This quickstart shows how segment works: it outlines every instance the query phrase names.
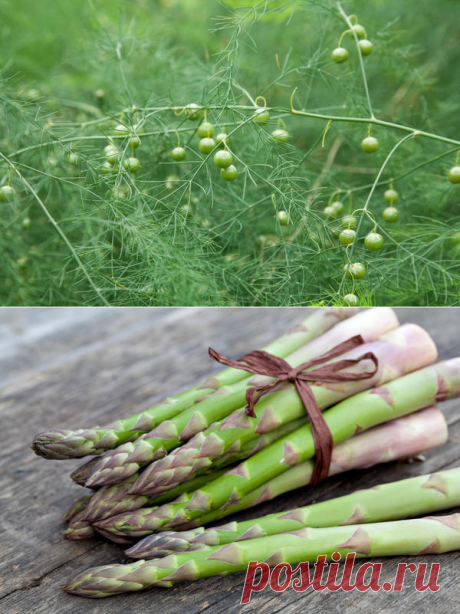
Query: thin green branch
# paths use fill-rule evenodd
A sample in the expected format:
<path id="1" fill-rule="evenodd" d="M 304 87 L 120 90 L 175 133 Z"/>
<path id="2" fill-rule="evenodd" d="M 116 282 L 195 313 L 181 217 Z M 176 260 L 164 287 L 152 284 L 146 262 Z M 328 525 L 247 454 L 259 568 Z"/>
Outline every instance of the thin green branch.
<path id="1" fill-rule="evenodd" d="M 357 35 L 354 29 L 353 30 L 353 25 L 348 16 L 343 9 L 339 1 L 337 5 L 340 14 L 347 24 L 354 39 L 360 63 L 360 67 L 362 75 L 364 87 L 366 95 L 367 100 L 368 108 L 371 118 L 374 118 L 374 115 L 372 107 L 368 85 L 362 54 L 361 52 Z"/>
<path id="2" fill-rule="evenodd" d="M 384 161 L 380 169 L 372 186 L 361 213 L 357 227 L 355 240 L 351 245 L 348 257 L 351 263 L 353 256 L 363 221 L 368 212 L 368 208 L 372 197 L 383 173 L 389 161 L 401 145 L 406 141 L 416 136 L 416 134 L 409 134 L 402 138 L 392 149 Z M 338 291 L 340 296 L 346 277 L 346 273 L 344 272 Z"/>
<path id="3" fill-rule="evenodd" d="M 67 246 L 78 266 L 101 301 L 105 306 L 109 306 L 109 304 L 92 279 L 85 266 L 76 252 L 70 241 L 60 227 L 57 221 L 53 217 L 37 193 L 27 180 L 23 176 L 14 164 L 0 151 L 0 156 L 9 166 L 33 196 L 58 234 Z"/>

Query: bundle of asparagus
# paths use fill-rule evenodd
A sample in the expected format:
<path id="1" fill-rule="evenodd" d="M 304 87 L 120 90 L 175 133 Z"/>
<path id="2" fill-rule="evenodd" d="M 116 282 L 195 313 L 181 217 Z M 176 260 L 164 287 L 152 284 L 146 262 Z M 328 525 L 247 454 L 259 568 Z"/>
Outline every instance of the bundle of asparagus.
<path id="1" fill-rule="evenodd" d="M 173 502 L 154 509 L 146 508 L 106 519 L 99 524 L 104 530 L 125 534 L 145 535 L 165 527 L 175 529 L 194 521 L 201 525 L 200 518 L 213 511 L 225 506 L 237 504 L 247 495 L 274 477 L 282 475 L 292 467 L 314 458 L 314 443 L 309 423 L 251 457 L 220 477 L 192 493 L 184 494 Z M 460 359 L 455 359 L 425 368 L 345 400 L 323 413 L 336 445 L 350 438 L 356 433 L 408 414 L 446 398 L 460 395 Z"/>
<path id="2" fill-rule="evenodd" d="M 98 597 L 155 585 L 168 586 L 179 580 L 235 571 L 246 568 L 246 556 L 273 563 L 313 560 L 322 538 L 326 547 L 319 554 L 356 549 L 360 556 L 391 552 L 404 518 L 445 509 L 456 504 L 458 472 L 447 472 L 411 482 L 389 485 L 300 509 L 255 520 L 209 529 L 203 526 L 297 488 L 310 486 L 316 465 L 314 432 L 295 386 L 287 381 L 256 402 L 254 418 L 245 413 L 247 389 L 267 384 L 273 379 L 229 367 L 207 381 L 150 409 L 107 426 L 74 431 L 54 430 L 37 436 L 32 447 L 38 455 L 57 460 L 96 456 L 71 474 L 73 480 L 94 490 L 80 499 L 65 513 L 67 539 L 77 540 L 99 535 L 130 547 L 125 554 L 133 558 L 154 558 L 154 561 L 104 567 L 84 573 L 64 589 L 76 594 Z M 359 334 L 363 343 L 333 359 L 327 354 L 328 364 L 348 360 L 344 381 L 312 379 L 309 388 L 332 436 L 333 450 L 328 475 L 416 455 L 446 442 L 447 426 L 435 403 L 460 395 L 460 358 L 434 364 L 437 349 L 428 334 L 416 325 L 399 326 L 393 310 L 386 308 L 356 312 L 352 309 L 318 309 L 290 332 L 263 349 L 287 362 L 286 370 L 316 359 Z M 381 529 L 377 523 L 353 533 L 339 525 L 390 521 L 394 529 Z M 376 548 L 359 549 L 364 530 L 366 545 L 373 536 L 385 536 Z M 391 495 L 407 492 L 396 511 L 391 503 Z M 439 529 L 442 548 L 450 549 L 445 529 Z M 289 537 L 284 544 L 282 535 L 293 535 L 296 530 L 298 548 Z M 401 543 L 401 553 L 415 549 L 413 540 L 407 548 Z M 437 530 L 429 521 L 423 521 L 434 535 Z M 417 530 L 415 525 L 408 525 L 408 536 Z"/>
<path id="3" fill-rule="evenodd" d="M 389 333 L 376 342 L 363 345 L 363 349 L 371 349 L 380 361 L 381 365 L 377 374 L 373 379 L 330 385 L 326 387 L 312 387 L 320 407 L 326 407 L 335 401 L 350 395 L 373 384 L 380 384 L 409 370 L 420 367 L 432 361 L 436 354 L 433 343 L 425 331 L 413 325 L 406 325 Z M 233 461 L 248 455 L 244 450 L 249 443 L 254 451 L 262 446 L 262 440 L 265 436 L 267 443 L 278 438 L 288 426 L 289 430 L 298 425 L 294 418 L 304 415 L 305 410 L 291 386 L 292 389 L 270 395 L 269 399 L 273 400 L 270 406 L 260 414 L 258 419 L 248 419 L 253 425 L 252 429 L 247 427 L 244 411 L 239 410 L 230 416 L 230 421 L 235 415 L 242 416 L 245 428 L 227 430 L 229 435 L 241 434 L 239 440 L 233 443 Z M 100 511 L 96 517 L 91 509 L 82 514 L 84 520 L 92 522 L 113 515 L 122 509 L 110 510 L 112 500 L 121 501 L 126 508 L 132 510 L 149 504 L 146 496 L 139 497 L 136 491 L 134 497 L 125 495 L 131 488 L 134 475 L 120 483 L 120 490 L 113 488 L 108 497 L 104 489 L 94 497 L 95 504 L 89 507 Z M 257 434 L 257 426 L 261 423 L 274 430 L 262 435 Z M 231 449 L 230 445 L 222 457 L 207 465 L 220 466 Z M 69 532 L 67 537 L 79 539 L 78 532 Z M 374 317 L 381 316 L 382 312 L 371 311 Z M 358 354 L 359 349 L 349 353 L 354 356 Z M 274 427 L 281 422 L 287 422 L 276 429 Z M 264 407 L 265 399 L 257 405 Z M 110 527 L 99 527 L 106 532 Z M 271 417 L 270 421 L 266 420 L 268 412 Z M 273 420 L 275 411 L 277 420 Z"/>

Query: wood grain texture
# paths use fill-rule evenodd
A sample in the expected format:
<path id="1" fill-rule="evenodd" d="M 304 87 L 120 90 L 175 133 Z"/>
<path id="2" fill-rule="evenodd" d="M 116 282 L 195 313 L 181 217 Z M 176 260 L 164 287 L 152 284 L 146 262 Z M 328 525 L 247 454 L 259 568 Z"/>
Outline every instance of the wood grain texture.
<path id="1" fill-rule="evenodd" d="M 34 455 L 29 447 L 34 434 L 50 427 L 72 428 L 103 423 L 141 410 L 168 395 L 189 387 L 208 374 L 219 369 L 206 355 L 208 345 L 233 357 L 265 344 L 305 317 L 305 310 L 289 308 L 275 309 L 210 308 L 168 309 L 5 309 L 0 311 L 0 544 L 0 610 L 1 614 L 44 613 L 134 613 L 159 611 L 163 614 L 206 612 L 210 614 L 238 612 L 244 574 L 236 574 L 223 578 L 211 578 L 169 589 L 160 589 L 98 601 L 84 600 L 64 594 L 59 587 L 72 576 L 89 567 L 123 560 L 122 549 L 96 538 L 79 543 L 63 540 L 61 514 L 83 491 L 67 477 L 80 461 L 46 461 Z M 457 611 L 457 572 L 460 556 L 456 552 L 438 557 L 419 557 L 423 560 L 441 562 L 439 593 L 417 593 L 408 577 L 402 593 L 296 593 L 291 589 L 279 594 L 267 590 L 255 595 L 245 611 L 257 610 L 263 613 L 313 611 L 348 612 Z M 449 443 L 426 455 L 425 462 L 393 463 L 362 472 L 352 472 L 330 479 L 313 489 L 297 491 L 238 515 L 243 519 L 339 496 L 349 491 L 457 465 L 460 461 L 460 401 L 452 401 L 442 405 L 450 426 Z M 401 322 L 415 322 L 426 328 L 438 345 L 440 359 L 460 355 L 460 309 L 397 309 Z M 383 561 L 382 581 L 393 581 L 398 563 L 408 560 L 395 558 Z"/>

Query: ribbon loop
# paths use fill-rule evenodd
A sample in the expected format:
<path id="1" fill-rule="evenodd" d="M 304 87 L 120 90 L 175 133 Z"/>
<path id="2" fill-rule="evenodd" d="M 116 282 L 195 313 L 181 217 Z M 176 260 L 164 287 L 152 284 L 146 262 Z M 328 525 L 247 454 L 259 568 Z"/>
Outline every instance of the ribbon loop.
<path id="1" fill-rule="evenodd" d="M 362 380 L 371 378 L 377 373 L 379 365 L 378 360 L 374 353 L 368 351 L 355 359 L 342 359 L 325 365 L 329 361 L 365 343 L 361 335 L 357 335 L 336 346 L 322 355 L 293 368 L 286 360 L 263 351 L 254 351 L 244 355 L 238 362 L 228 359 L 209 347 L 209 354 L 215 360 L 230 367 L 273 378 L 270 382 L 261 384 L 248 388 L 246 392 L 246 414 L 252 417 L 256 418 L 255 405 L 265 395 L 276 390 L 281 384 L 287 381 L 292 382 L 304 406 L 310 421 L 315 448 L 316 461 L 311 483 L 314 484 L 328 476 L 331 461 L 333 442 L 332 436 L 328 426 L 316 402 L 314 394 L 309 383 L 320 384 Z M 373 363 L 373 367 L 370 371 L 352 372 L 343 370 L 358 365 L 367 359 Z M 315 369 L 311 368 L 318 365 L 324 365 Z"/>

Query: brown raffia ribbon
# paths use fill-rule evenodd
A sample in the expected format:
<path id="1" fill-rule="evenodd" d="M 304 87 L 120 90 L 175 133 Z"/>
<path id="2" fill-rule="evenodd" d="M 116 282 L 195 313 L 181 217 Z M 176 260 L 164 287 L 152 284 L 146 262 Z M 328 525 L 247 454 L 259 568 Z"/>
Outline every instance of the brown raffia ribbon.
<path id="1" fill-rule="evenodd" d="M 329 428 L 317 404 L 313 393 L 308 382 L 318 384 L 364 380 L 372 377 L 378 372 L 378 360 L 374 353 L 370 352 L 365 353 L 355 359 L 342 359 L 313 370 L 304 371 L 314 366 L 320 365 L 349 351 L 364 344 L 364 340 L 361 335 L 356 335 L 333 348 L 319 357 L 306 362 L 296 367 L 292 367 L 283 359 L 263 351 L 254 351 L 247 354 L 238 361 L 228 359 L 209 347 L 209 355 L 219 363 L 241 370 L 274 378 L 270 383 L 248 388 L 246 392 L 246 414 L 252 417 L 256 417 L 254 407 L 260 398 L 275 389 L 281 384 L 288 381 L 293 383 L 304 405 L 310 420 L 315 447 L 316 461 L 311 483 L 314 484 L 328 476 L 332 453 L 333 441 Z M 371 360 L 374 364 L 374 370 L 358 373 L 343 372 L 343 370 L 358 364 L 364 360 Z"/>

